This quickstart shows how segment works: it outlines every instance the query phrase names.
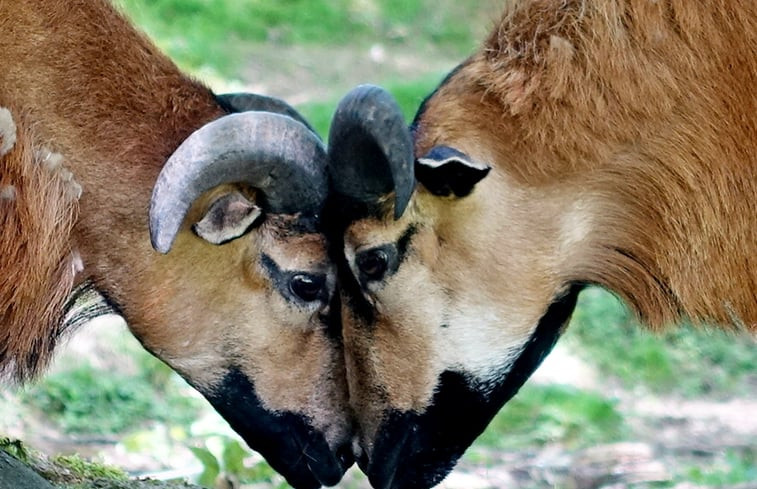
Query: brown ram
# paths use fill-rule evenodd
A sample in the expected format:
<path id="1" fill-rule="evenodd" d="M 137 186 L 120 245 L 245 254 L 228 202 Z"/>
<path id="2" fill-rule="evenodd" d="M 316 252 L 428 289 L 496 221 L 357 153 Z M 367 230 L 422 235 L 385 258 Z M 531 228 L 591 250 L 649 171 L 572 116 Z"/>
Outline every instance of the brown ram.
<path id="1" fill-rule="evenodd" d="M 336 483 L 351 462 L 351 424 L 345 415 L 346 389 L 342 354 L 328 309 L 336 281 L 318 219 L 327 191 L 324 144 L 284 103 L 252 95 L 215 97 L 208 88 L 184 75 L 104 0 L 13 0 L 0 3 L 0 191 L 0 372 L 19 381 L 31 379 L 48 361 L 61 331 L 61 320 L 76 291 L 96 289 L 125 320 L 144 346 L 181 374 L 210 401 L 232 426 L 298 489 Z M 229 115 L 239 108 L 258 110 Z"/>
<path id="2" fill-rule="evenodd" d="M 332 125 L 330 141 L 333 187 L 342 194 L 343 242 L 339 247 L 344 339 L 351 400 L 361 426 L 359 463 L 377 489 L 426 488 L 440 481 L 501 406 L 518 390 L 565 329 L 583 285 L 598 284 L 618 293 L 648 326 L 658 328 L 684 319 L 757 332 L 757 3 L 750 0 L 695 2 L 684 0 L 516 0 L 508 2 L 502 19 L 478 52 L 456 68 L 422 104 L 408 134 L 392 98 L 377 88 L 360 87 L 343 101 Z"/>

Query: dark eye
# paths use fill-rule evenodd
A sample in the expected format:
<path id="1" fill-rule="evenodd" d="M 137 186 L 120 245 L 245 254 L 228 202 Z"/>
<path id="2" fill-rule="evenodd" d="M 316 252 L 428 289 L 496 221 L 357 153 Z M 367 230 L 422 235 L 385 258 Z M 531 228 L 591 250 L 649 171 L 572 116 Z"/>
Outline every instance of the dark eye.
<path id="1" fill-rule="evenodd" d="M 387 253 L 383 250 L 379 249 L 377 250 L 372 250 L 360 255 L 357 259 L 357 265 L 364 278 L 368 280 L 379 280 L 383 278 L 388 268 L 388 258 Z"/>
<path id="2" fill-rule="evenodd" d="M 306 302 L 312 302 L 321 299 L 323 295 L 322 293 L 325 283 L 325 278 L 326 277 L 306 274 L 297 274 L 292 277 L 290 283 L 290 291 L 297 297 Z"/>

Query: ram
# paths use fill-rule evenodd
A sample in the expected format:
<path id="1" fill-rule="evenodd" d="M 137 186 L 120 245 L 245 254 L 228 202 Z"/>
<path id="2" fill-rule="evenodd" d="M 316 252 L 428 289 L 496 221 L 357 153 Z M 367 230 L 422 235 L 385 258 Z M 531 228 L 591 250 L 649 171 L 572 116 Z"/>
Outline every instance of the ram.
<path id="1" fill-rule="evenodd" d="M 208 88 L 184 75 L 105 0 L 17 0 L 0 2 L 0 170 L 0 371 L 6 379 L 29 380 L 44 368 L 62 331 L 63 317 L 80 292 L 95 290 L 123 317 L 142 344 L 196 387 L 246 440 L 298 489 L 336 483 L 351 462 L 350 423 L 346 418 L 343 355 L 334 334 L 334 320 L 327 310 L 336 283 L 318 218 L 327 192 L 324 144 L 286 103 L 251 94 L 216 97 Z M 240 108 L 257 110 L 230 114 Z"/>
<path id="2" fill-rule="evenodd" d="M 342 101 L 331 126 L 332 187 L 341 195 L 340 259 L 344 341 L 351 401 L 361 425 L 358 461 L 376 489 L 427 488 L 440 481 L 501 406 L 518 390 L 565 329 L 582 286 L 596 283 L 619 294 L 648 326 L 658 328 L 686 319 L 754 333 L 757 329 L 757 16 L 757 3 L 750 1 L 689 2 L 682 0 L 515 0 L 507 3 L 503 17 L 478 52 L 458 66 L 421 105 L 408 133 L 393 99 L 376 87 L 359 87 Z"/>

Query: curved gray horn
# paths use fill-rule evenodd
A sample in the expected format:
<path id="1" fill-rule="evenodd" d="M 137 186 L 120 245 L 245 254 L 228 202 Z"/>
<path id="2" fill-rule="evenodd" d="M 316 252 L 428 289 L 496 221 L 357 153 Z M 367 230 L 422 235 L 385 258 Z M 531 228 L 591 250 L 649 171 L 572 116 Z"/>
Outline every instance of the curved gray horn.
<path id="1" fill-rule="evenodd" d="M 264 196 L 263 209 L 275 213 L 299 213 L 315 215 L 321 210 L 327 195 L 328 185 L 325 167 L 327 159 L 322 142 L 302 124 L 287 116 L 268 112 L 251 111 L 224 116 L 205 125 L 190 135 L 169 158 L 159 175 L 153 191 L 150 207 L 150 231 L 153 248 L 162 253 L 168 252 L 192 203 L 204 192 L 224 183 L 245 182 L 260 190 Z"/>
<path id="2" fill-rule="evenodd" d="M 396 219 L 402 215 L 411 197 L 415 184 L 413 142 L 402 112 L 393 97 L 379 86 L 361 85 L 349 92 L 339 104 L 332 120 L 329 139 L 329 171 L 333 188 L 336 193 L 362 203 L 375 203 L 394 190 L 395 194 L 394 214 Z"/>
<path id="3" fill-rule="evenodd" d="M 253 93 L 241 92 L 237 93 L 232 93 L 216 95 L 216 98 L 223 107 L 230 112 L 259 111 L 264 111 L 286 115 L 298 121 L 317 134 L 315 130 L 303 116 L 294 108 L 282 99 Z"/>

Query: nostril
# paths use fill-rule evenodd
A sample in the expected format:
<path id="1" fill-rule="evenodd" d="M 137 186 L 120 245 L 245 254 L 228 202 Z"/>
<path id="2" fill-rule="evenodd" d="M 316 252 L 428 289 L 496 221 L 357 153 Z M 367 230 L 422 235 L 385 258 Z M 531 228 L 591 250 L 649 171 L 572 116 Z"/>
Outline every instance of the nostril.
<path id="1" fill-rule="evenodd" d="M 369 463 L 370 461 L 368 455 L 365 453 L 361 453 L 359 457 L 358 457 L 356 461 L 359 468 L 365 473 L 368 471 L 369 467 Z"/>
<path id="2" fill-rule="evenodd" d="M 370 462 L 368 453 L 358 444 L 356 439 L 353 445 L 352 453 L 359 468 L 366 474 L 368 470 L 369 461 Z"/>
<path id="3" fill-rule="evenodd" d="M 343 469 L 346 470 L 354 464 L 355 460 L 352 449 L 351 444 L 344 444 L 337 448 L 336 452 L 336 456 Z"/>

